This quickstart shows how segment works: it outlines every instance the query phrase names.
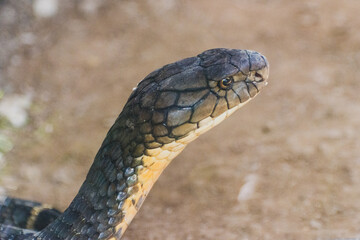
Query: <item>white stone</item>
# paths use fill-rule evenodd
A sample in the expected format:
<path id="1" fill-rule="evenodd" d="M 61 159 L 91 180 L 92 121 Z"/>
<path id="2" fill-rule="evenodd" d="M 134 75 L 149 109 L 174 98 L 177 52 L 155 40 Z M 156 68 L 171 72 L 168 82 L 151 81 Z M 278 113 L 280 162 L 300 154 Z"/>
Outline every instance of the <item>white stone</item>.
<path id="1" fill-rule="evenodd" d="M 34 0 L 33 5 L 33 10 L 35 15 L 39 17 L 43 17 L 45 18 L 52 17 L 57 14 L 58 10 L 58 0 Z"/>
<path id="2" fill-rule="evenodd" d="M 101 4 L 101 0 L 83 0 L 80 4 L 79 6 L 82 11 L 87 14 L 96 14 Z"/>
<path id="3" fill-rule="evenodd" d="M 0 115 L 1 115 L 8 119 L 9 121 L 13 126 L 18 128 L 24 126 L 26 123 L 28 115 L 27 111 L 30 106 L 32 101 L 32 97 L 30 93 L 26 95 L 16 95 L 6 96 L 1 100 L 0 101 Z"/>
<path id="4" fill-rule="evenodd" d="M 22 43 L 26 45 L 30 45 L 34 44 L 36 40 L 36 36 L 31 32 L 25 32 L 20 35 L 20 39 Z"/>
<path id="5" fill-rule="evenodd" d="M 258 176 L 254 174 L 250 174 L 245 178 L 245 182 L 244 184 L 241 188 L 237 198 L 239 202 L 240 201 L 245 201 L 251 198 L 253 195 L 255 191 L 258 180 Z"/>
<path id="6" fill-rule="evenodd" d="M 46 124 L 44 129 L 46 133 L 52 133 L 54 129 L 53 125 L 51 124 Z"/>
<path id="7" fill-rule="evenodd" d="M 321 222 L 320 222 L 316 220 L 311 220 L 310 222 L 310 226 L 315 229 L 321 229 L 322 227 L 322 226 Z"/>

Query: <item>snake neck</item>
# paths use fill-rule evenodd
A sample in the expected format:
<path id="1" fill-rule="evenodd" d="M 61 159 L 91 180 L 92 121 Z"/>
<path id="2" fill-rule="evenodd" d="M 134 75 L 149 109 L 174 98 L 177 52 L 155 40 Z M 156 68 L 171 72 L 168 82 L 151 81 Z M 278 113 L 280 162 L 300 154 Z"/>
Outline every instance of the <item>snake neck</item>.
<path id="1" fill-rule="evenodd" d="M 46 228 L 37 234 L 37 239 L 72 239 L 71 236 L 85 236 L 91 239 L 120 239 L 145 199 L 154 183 L 172 159 L 182 151 L 185 146 L 185 142 L 172 142 L 161 144 L 151 141 L 147 127 L 138 121 L 140 116 L 132 114 L 131 110 L 125 111 L 118 118 L 108 133 L 101 147 L 98 152 L 86 178 L 77 195 L 61 216 Z"/>

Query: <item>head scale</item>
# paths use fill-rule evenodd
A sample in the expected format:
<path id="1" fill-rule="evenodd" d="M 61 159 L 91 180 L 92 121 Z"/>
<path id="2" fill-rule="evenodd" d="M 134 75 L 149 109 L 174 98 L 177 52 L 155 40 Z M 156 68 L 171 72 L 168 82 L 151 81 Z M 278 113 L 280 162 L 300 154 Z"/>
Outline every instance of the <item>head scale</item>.
<path id="1" fill-rule="evenodd" d="M 157 142 L 164 144 L 186 137 L 191 134 L 199 135 L 217 124 L 258 94 L 261 89 L 266 86 L 269 73 L 269 65 L 265 57 L 256 52 L 247 50 L 227 49 L 220 48 L 208 50 L 195 57 L 185 59 L 165 66 L 149 74 L 137 87 L 126 104 L 140 114 L 136 114 L 137 124 L 149 125 L 148 130 Z"/>

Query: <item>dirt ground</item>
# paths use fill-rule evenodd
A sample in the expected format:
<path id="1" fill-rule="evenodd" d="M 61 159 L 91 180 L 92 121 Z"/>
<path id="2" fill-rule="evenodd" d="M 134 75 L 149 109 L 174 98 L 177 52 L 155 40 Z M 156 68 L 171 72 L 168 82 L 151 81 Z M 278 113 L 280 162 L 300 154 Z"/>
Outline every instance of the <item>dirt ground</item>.
<path id="1" fill-rule="evenodd" d="M 0 174 L 0 183 L 9 195 L 49 203 L 63 210 L 75 195 L 108 129 L 122 108 L 133 87 L 151 71 L 168 63 L 197 54 L 207 49 L 221 47 L 257 50 L 267 56 L 271 66 L 269 85 L 258 97 L 220 125 L 191 144 L 169 166 L 158 181 L 125 235 L 125 240 L 222 239 L 231 240 L 274 239 L 317 239 L 360 238 L 360 44 L 360 0 L 320 0 L 314 1 L 268 0 L 121 0 L 98 0 L 60 1 L 57 13 L 50 17 L 40 17 L 33 13 L 32 2 L 23 0 L 13 1 L 0 0 L 0 85 L 5 95 L 31 93 L 33 97 L 27 124 L 20 128 L 11 128 L 7 133 L 15 147 L 5 155 L 6 163 Z"/>

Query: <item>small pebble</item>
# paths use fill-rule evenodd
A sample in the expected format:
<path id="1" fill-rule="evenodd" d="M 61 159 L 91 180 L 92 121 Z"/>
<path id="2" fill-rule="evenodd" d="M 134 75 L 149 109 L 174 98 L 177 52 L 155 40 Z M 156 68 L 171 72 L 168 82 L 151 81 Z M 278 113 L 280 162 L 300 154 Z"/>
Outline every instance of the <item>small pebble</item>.
<path id="1" fill-rule="evenodd" d="M 251 198 L 253 195 L 255 191 L 258 180 L 258 176 L 254 174 L 251 174 L 247 176 L 245 180 L 246 181 L 245 183 L 241 188 L 237 198 L 239 202 L 240 201 L 245 201 Z"/>
<path id="2" fill-rule="evenodd" d="M 57 14 L 58 10 L 58 0 L 35 0 L 33 3 L 33 10 L 35 15 L 39 17 L 47 18 L 52 17 Z"/>

